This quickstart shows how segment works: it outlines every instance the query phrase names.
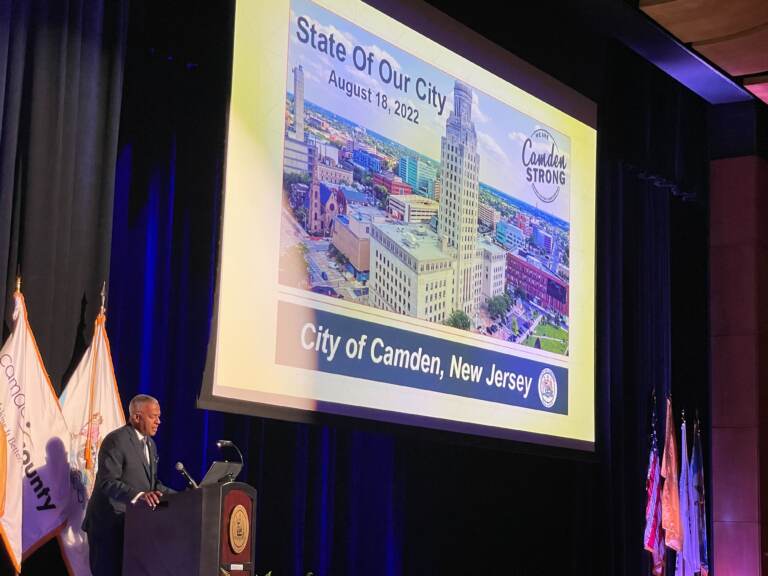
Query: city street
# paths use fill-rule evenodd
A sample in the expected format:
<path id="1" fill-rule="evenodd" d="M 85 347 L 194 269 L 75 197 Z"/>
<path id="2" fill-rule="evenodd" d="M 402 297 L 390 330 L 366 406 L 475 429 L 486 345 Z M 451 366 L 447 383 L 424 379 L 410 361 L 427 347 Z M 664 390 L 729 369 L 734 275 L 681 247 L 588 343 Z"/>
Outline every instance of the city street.
<path id="1" fill-rule="evenodd" d="M 313 237 L 306 233 L 299 223 L 295 219 L 289 210 L 283 209 L 283 224 L 281 228 L 281 246 L 283 250 L 300 243 L 306 248 L 305 257 L 307 264 L 309 277 L 308 279 L 310 287 L 323 286 L 332 288 L 346 300 L 363 304 L 367 304 L 367 290 L 364 285 L 353 278 L 348 272 L 340 270 L 337 262 L 329 256 L 330 239 Z"/>

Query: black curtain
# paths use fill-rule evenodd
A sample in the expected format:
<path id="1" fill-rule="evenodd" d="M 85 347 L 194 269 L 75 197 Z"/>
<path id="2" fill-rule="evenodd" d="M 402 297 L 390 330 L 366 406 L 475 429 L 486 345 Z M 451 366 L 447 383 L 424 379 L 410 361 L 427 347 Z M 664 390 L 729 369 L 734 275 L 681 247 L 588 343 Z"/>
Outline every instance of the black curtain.
<path id="1" fill-rule="evenodd" d="M 704 453 L 709 454 L 708 299 L 708 192 L 707 103 L 622 46 L 610 44 L 603 95 L 600 101 L 598 218 L 598 401 L 602 414 L 599 422 L 602 466 L 608 516 L 610 575 L 649 574 L 649 554 L 641 547 L 645 520 L 645 485 L 652 426 L 656 429 L 663 450 L 666 395 L 672 396 L 679 450 L 681 412 L 686 409 L 689 423 L 698 415 L 703 425 Z"/>
<path id="2" fill-rule="evenodd" d="M 127 29 L 127 0 L 71 0 L 59 2 L 36 0 L 0 0 L 0 288 L 0 318 L 4 318 L 3 338 L 8 334 L 12 312 L 11 295 L 20 271 L 32 328 L 53 383 L 58 392 L 80 357 L 92 334 L 92 324 L 99 309 L 101 284 L 108 279 L 112 224 L 114 177 L 123 82 L 123 62 Z M 24 565 L 24 574 L 49 574 L 51 562 L 61 570 L 56 544 L 50 544 Z M 3 553 L 1 572 L 13 572 Z"/>
<path id="3" fill-rule="evenodd" d="M 92 322 L 98 312 L 101 284 L 108 279 L 113 202 L 114 174 L 123 80 L 123 57 L 127 25 L 126 1 L 74 0 L 63 2 L 32 0 L 1 0 L 0 5 L 0 231 L 0 282 L 4 296 L 0 301 L 0 316 L 10 325 L 12 293 L 17 274 L 21 274 L 32 326 L 54 386 L 60 390 L 65 376 L 83 350 L 83 342 L 90 339 Z"/>

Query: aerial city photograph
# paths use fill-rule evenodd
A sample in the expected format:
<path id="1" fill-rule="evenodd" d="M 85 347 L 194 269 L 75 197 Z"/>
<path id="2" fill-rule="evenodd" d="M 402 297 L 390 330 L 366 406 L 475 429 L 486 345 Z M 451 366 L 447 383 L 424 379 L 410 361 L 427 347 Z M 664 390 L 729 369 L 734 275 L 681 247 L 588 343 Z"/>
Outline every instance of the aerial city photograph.
<path id="1" fill-rule="evenodd" d="M 279 283 L 320 295 L 474 332 L 488 337 L 567 356 L 569 352 L 569 139 L 526 115 L 307 2 L 293 2 L 286 94 Z M 353 46 L 368 45 L 381 63 L 376 74 L 367 75 L 354 67 L 328 66 L 316 56 L 318 39 Z M 407 95 L 402 87 L 416 87 Z"/>

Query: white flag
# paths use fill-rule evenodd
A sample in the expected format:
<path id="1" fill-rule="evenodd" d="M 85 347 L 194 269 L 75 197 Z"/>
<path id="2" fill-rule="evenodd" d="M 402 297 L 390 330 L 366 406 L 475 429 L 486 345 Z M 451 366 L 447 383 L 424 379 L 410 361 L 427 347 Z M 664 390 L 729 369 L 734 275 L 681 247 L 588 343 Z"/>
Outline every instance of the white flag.
<path id="1" fill-rule="evenodd" d="M 69 435 L 57 398 L 45 369 L 28 322 L 26 306 L 21 291 L 15 293 L 14 325 L 12 333 L 0 351 L 0 366 L 2 373 L 0 380 L 0 421 L 5 437 L 2 446 L 4 454 L 2 515 L 0 519 L 3 540 L 12 561 L 18 572 L 22 556 L 28 555 L 60 531 L 68 513 L 71 500 L 68 459 Z"/>
<path id="2" fill-rule="evenodd" d="M 73 484 L 77 490 L 76 500 L 67 526 L 60 539 L 65 559 L 71 574 L 78 576 L 90 576 L 87 537 L 81 527 L 88 501 L 92 492 L 97 469 L 97 454 L 102 440 L 111 431 L 126 424 L 117 386 L 105 324 L 107 318 L 102 310 L 95 322 L 92 341 L 64 390 L 61 397 L 62 410 L 71 434 L 69 450 Z"/>
<path id="3" fill-rule="evenodd" d="M 683 536 L 681 550 L 677 551 L 675 576 L 694 576 L 694 572 L 699 569 L 698 558 L 699 544 L 697 538 L 694 542 L 691 529 L 692 525 L 691 511 L 695 504 L 691 502 L 690 469 L 687 447 L 687 433 L 685 420 L 683 420 L 681 428 L 681 468 L 679 484 L 680 516 Z"/>

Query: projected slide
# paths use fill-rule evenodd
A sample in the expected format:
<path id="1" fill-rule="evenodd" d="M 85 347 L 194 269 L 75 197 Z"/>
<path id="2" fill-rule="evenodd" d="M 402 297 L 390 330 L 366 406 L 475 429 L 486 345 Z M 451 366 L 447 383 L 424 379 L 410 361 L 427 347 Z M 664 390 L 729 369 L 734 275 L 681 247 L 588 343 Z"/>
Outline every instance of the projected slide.
<path id="1" fill-rule="evenodd" d="M 594 213 L 595 130 L 371 8 L 358 2 L 293 0 L 263 6 L 237 5 L 221 255 L 212 342 L 201 405 L 303 420 L 317 411 L 489 435 L 591 448 L 594 438 Z"/>

